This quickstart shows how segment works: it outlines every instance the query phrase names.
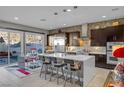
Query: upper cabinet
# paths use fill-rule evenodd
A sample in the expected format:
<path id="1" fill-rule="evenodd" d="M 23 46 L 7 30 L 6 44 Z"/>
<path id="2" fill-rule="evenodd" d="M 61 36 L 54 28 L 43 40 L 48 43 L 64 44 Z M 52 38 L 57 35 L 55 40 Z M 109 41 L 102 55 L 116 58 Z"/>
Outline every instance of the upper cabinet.
<path id="1" fill-rule="evenodd" d="M 101 29 L 99 29 L 91 30 L 91 46 L 106 46 L 106 43 L 109 42 L 120 42 L 120 41 L 124 42 L 124 25 L 119 25 L 121 26 L 114 26 Z"/>
<path id="2" fill-rule="evenodd" d="M 68 40 L 70 41 L 68 41 L 70 46 L 79 46 L 79 42 L 80 34 L 79 32 L 71 32 L 73 33 L 69 33 L 69 37 Z"/>
<path id="3" fill-rule="evenodd" d="M 124 42 L 124 25 L 122 25 L 118 26 L 110 27 L 109 30 L 107 30 L 109 33 L 108 35 L 107 33 L 107 41 L 110 42 L 122 42 L 120 41 Z M 111 32 L 112 33 L 110 33 L 110 32 Z"/>
<path id="4" fill-rule="evenodd" d="M 91 46 L 106 46 L 106 34 L 104 30 L 102 29 L 98 29 L 100 30 L 91 30 Z"/>

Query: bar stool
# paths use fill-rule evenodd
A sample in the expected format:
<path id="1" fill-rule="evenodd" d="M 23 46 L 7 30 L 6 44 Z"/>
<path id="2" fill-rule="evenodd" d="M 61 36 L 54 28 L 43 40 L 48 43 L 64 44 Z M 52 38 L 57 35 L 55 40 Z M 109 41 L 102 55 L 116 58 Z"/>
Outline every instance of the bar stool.
<path id="1" fill-rule="evenodd" d="M 65 62 L 66 66 L 64 67 L 64 74 L 65 74 L 65 78 L 64 78 L 64 88 L 66 86 L 66 83 L 68 79 L 70 79 L 71 84 L 73 80 L 73 84 L 75 84 L 75 81 L 74 80 L 76 80 L 75 77 L 78 76 L 78 80 L 80 82 L 80 86 L 81 86 L 81 81 L 80 81 L 80 70 L 81 68 L 80 65 L 78 67 L 76 66 L 77 64 L 75 64 L 73 60 L 69 60 L 69 59 L 64 59 L 64 62 Z M 68 77 L 70 77 L 68 78 Z M 77 74 L 77 75 L 76 75 Z M 74 79 L 74 80 L 73 79 Z"/>
<path id="2" fill-rule="evenodd" d="M 53 75 L 54 77 L 54 74 L 57 75 L 57 84 L 59 84 L 59 77 L 60 79 L 59 71 L 61 70 L 62 75 L 60 76 L 64 76 L 63 67 L 66 65 L 61 61 L 63 60 L 59 60 L 55 58 L 52 58 L 51 61 L 51 71 L 50 82 L 52 78 Z M 53 72 L 56 71 L 56 73 Z"/>
<path id="3" fill-rule="evenodd" d="M 45 57 L 44 56 L 40 57 L 40 60 L 42 60 L 42 64 L 40 74 L 40 78 L 42 73 L 43 67 L 45 71 L 45 79 L 46 81 L 46 76 L 48 72 L 48 68 L 49 69 L 51 65 L 51 61 L 49 57 Z"/>

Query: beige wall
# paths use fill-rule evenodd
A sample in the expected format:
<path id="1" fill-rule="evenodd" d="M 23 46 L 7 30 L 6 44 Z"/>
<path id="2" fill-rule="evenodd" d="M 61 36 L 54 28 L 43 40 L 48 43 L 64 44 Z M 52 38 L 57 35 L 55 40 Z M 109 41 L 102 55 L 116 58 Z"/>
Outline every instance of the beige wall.
<path id="1" fill-rule="evenodd" d="M 74 26 L 63 28 L 61 28 L 61 31 L 64 32 L 77 32 L 75 31 L 80 32 L 81 32 L 81 25 L 76 25 L 78 26 Z M 49 32 L 50 34 L 59 33 L 58 30 L 59 29 L 53 29 L 55 30 L 50 30 Z"/>

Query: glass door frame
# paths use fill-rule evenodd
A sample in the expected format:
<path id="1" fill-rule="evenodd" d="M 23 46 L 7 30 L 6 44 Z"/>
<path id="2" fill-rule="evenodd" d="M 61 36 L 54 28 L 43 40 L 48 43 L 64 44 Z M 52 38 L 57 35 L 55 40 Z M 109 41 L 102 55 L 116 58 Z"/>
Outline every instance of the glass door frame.
<path id="1" fill-rule="evenodd" d="M 8 43 L 7 47 L 8 49 L 7 48 L 8 54 L 8 60 L 7 64 L 11 64 L 10 59 L 10 33 L 20 33 L 21 37 L 21 56 L 25 56 L 26 54 L 26 34 L 33 35 L 40 35 L 41 36 L 43 40 L 42 41 L 42 46 L 43 50 L 42 48 L 42 53 L 44 53 L 45 45 L 45 35 L 41 33 L 36 33 L 38 32 L 34 33 L 36 32 L 27 32 L 15 30 L 6 29 L 2 28 L 0 28 L 0 31 L 3 32 L 7 32 L 8 36 L 7 35 Z"/>
<path id="2" fill-rule="evenodd" d="M 0 32 L 7 32 L 7 39 L 8 43 L 7 47 L 8 57 L 7 62 L 8 60 L 7 64 L 11 63 L 10 62 L 10 58 L 9 47 L 9 31 L 5 29 L 0 28 Z"/>
<path id="3" fill-rule="evenodd" d="M 6 29 L 0 28 L 0 31 L 3 32 L 7 32 L 8 35 L 7 40 L 8 38 L 8 47 L 7 45 L 8 49 L 8 63 L 6 64 L 11 64 L 10 59 L 10 33 L 21 33 L 19 34 L 23 36 L 23 32 L 14 30 Z M 24 46 L 22 39 L 23 39 L 25 38 L 21 38 L 21 56 L 24 51 L 22 51 L 22 46 Z"/>
<path id="4" fill-rule="evenodd" d="M 26 35 L 39 35 L 43 37 L 43 41 L 42 39 L 43 43 L 41 44 L 43 44 L 43 48 L 42 51 L 43 49 L 42 53 L 44 53 L 44 52 L 45 45 L 44 47 L 45 43 L 44 37 L 45 39 L 44 34 L 32 32 L 25 32 L 24 38 L 25 40 L 24 44 L 25 50 L 24 52 L 26 56 Z"/>
<path id="5" fill-rule="evenodd" d="M 11 48 L 10 48 L 10 33 L 19 33 L 20 34 L 20 42 L 21 42 L 21 46 L 20 46 L 21 49 L 20 52 L 21 53 L 20 56 L 24 55 L 24 49 L 23 49 L 23 46 L 24 46 L 24 38 L 23 37 L 24 36 L 24 32 L 21 32 L 21 31 L 16 31 L 16 30 L 9 30 L 11 32 L 9 33 L 9 53 Z M 11 64 L 11 62 L 10 62 L 10 57 L 9 57 L 9 61 L 10 63 L 9 64 Z M 22 38 L 21 37 L 22 37 Z M 10 54 L 10 53 L 9 54 Z"/>

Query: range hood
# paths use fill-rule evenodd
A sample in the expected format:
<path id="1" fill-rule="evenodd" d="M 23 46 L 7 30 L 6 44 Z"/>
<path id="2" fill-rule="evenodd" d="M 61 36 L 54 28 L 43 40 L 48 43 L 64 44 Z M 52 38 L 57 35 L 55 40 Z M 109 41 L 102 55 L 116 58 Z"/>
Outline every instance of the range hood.
<path id="1" fill-rule="evenodd" d="M 81 38 L 84 39 L 88 39 L 88 24 L 83 24 L 81 28 Z"/>

